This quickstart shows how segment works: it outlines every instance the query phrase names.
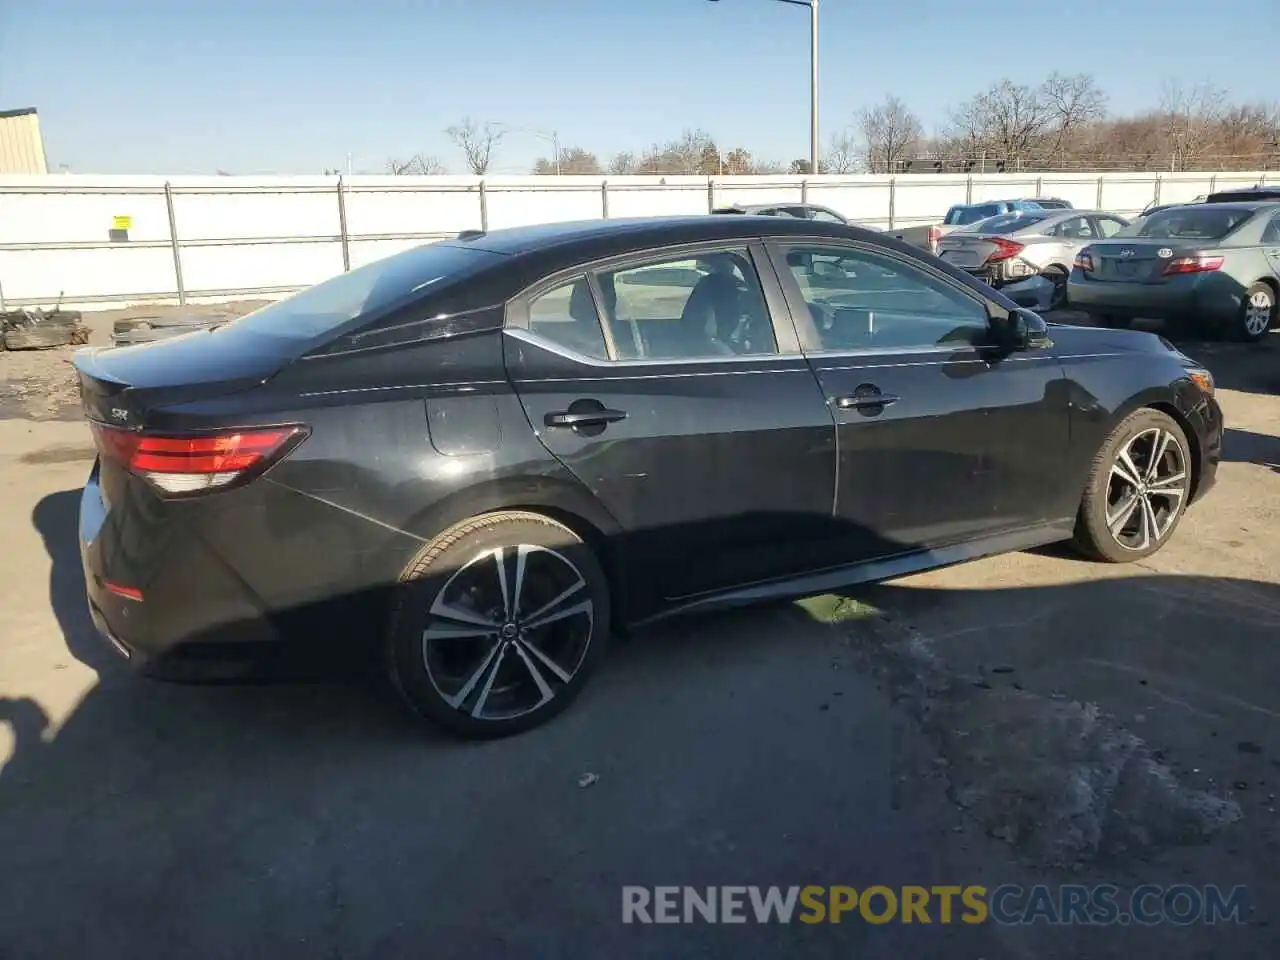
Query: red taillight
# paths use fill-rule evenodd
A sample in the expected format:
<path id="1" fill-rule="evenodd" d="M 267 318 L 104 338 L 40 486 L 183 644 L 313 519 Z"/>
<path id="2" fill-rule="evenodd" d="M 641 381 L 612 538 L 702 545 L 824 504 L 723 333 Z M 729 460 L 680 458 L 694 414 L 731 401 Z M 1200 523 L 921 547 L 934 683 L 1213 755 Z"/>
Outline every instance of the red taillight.
<path id="1" fill-rule="evenodd" d="M 928 229 L 927 238 L 931 253 L 937 254 L 938 243 L 944 233 L 939 226 L 932 226 Z"/>
<path id="2" fill-rule="evenodd" d="M 222 488 L 249 474 L 259 472 L 294 446 L 305 434 L 304 428 L 297 426 L 276 427 L 180 436 L 148 434 L 94 425 L 95 440 L 102 455 L 142 477 L 165 493 L 176 494 L 194 493 Z"/>
<path id="3" fill-rule="evenodd" d="M 1026 245 L 998 237 L 986 238 L 996 246 L 996 250 L 988 256 L 987 262 L 1003 261 L 1014 257 L 1024 249 Z"/>
<path id="4" fill-rule="evenodd" d="M 1190 274 L 1215 271 L 1221 268 L 1224 261 L 1223 256 L 1190 256 L 1170 260 L 1161 271 L 1162 275 L 1173 275 Z"/>
<path id="5" fill-rule="evenodd" d="M 1091 253 L 1081 251 L 1075 258 L 1073 265 L 1076 268 L 1086 272 L 1091 272 L 1095 269 Z"/>

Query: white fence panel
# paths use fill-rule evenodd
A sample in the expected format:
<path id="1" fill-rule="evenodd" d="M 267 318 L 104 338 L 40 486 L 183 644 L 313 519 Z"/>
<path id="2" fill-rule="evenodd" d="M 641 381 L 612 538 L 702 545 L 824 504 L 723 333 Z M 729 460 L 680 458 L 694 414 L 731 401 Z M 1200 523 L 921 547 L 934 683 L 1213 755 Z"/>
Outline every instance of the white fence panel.
<path id="1" fill-rule="evenodd" d="M 91 307 L 111 303 L 280 294 L 419 244 L 469 230 L 571 220 L 708 213 L 711 205 L 799 202 L 802 198 L 874 227 L 898 227 L 937 222 L 953 204 L 1039 195 L 1060 197 L 1082 208 L 1101 207 L 1132 215 L 1153 202 L 1184 202 L 1217 189 L 1267 183 L 1266 172 L 1194 173 L 933 174 L 724 177 L 677 176 L 607 177 L 180 177 L 56 175 L 0 177 L 0 305 L 48 304 L 62 296 L 67 306 Z"/>

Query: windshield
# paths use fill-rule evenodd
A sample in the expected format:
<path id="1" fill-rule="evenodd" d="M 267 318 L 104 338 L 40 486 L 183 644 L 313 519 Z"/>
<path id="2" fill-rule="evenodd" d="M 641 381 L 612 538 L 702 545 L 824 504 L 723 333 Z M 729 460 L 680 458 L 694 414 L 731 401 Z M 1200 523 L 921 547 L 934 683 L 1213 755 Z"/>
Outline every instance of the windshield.
<path id="1" fill-rule="evenodd" d="M 1033 214 L 1019 213 L 994 216 L 955 232 L 960 233 L 988 233 L 997 234 L 1010 233 L 1027 228 L 1046 219 L 1047 214 Z"/>
<path id="2" fill-rule="evenodd" d="M 948 213 L 944 222 L 948 225 L 969 225 L 996 215 L 1000 214 L 1004 211 L 999 204 L 983 204 L 983 205 L 964 207 L 954 207 Z"/>
<path id="3" fill-rule="evenodd" d="M 1223 238 L 1252 216 L 1253 211 L 1239 208 L 1211 207 L 1198 205 L 1169 208 L 1152 213 L 1138 224 L 1136 232 L 1121 231 L 1132 236 L 1157 239 L 1214 240 Z"/>
<path id="4" fill-rule="evenodd" d="M 502 259 L 500 255 L 469 247 L 456 246 L 441 242 L 418 247 L 373 262 L 331 278 L 228 323 L 225 327 L 291 339 L 308 340 L 332 331 L 361 316 L 379 313 L 409 300 L 430 288 L 442 289 Z"/>

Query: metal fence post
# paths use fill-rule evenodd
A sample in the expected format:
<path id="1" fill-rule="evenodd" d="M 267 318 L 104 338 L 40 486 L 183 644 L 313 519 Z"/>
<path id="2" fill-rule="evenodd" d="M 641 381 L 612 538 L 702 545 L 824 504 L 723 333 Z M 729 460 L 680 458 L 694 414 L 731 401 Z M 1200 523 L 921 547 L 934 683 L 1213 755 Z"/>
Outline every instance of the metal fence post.
<path id="1" fill-rule="evenodd" d="M 974 184 L 973 177 L 970 173 L 966 179 L 966 194 L 965 201 L 966 205 L 973 203 L 973 186 Z"/>
<path id="2" fill-rule="evenodd" d="M 3 290 L 3 286 L 0 282 L 0 312 L 4 312 L 6 309 L 6 305 Z"/>
<path id="3" fill-rule="evenodd" d="M 807 179 L 802 179 L 800 186 L 801 188 L 801 204 L 807 204 L 808 200 L 808 184 Z"/>
<path id="4" fill-rule="evenodd" d="M 1097 183 L 1096 202 L 1096 209 L 1103 209 L 1103 199 L 1105 180 L 1105 175 L 1099 175 Z"/>
<path id="5" fill-rule="evenodd" d="M 350 258 L 349 237 L 344 184 L 343 176 L 339 176 L 337 183 L 337 193 L 340 235 L 344 272 L 350 271 L 351 265 Z"/>
<path id="6" fill-rule="evenodd" d="M 889 199 L 888 222 L 888 229 L 892 230 L 894 227 L 896 200 L 896 178 L 891 176 L 889 180 Z"/>
<path id="7" fill-rule="evenodd" d="M 712 213 L 715 209 L 714 194 L 714 183 L 713 178 L 709 176 L 707 183 L 707 195 L 708 213 Z"/>
<path id="8" fill-rule="evenodd" d="M 1216 173 L 1210 176 L 1210 181 L 1209 191 L 1210 195 L 1216 191 L 1216 178 L 1217 180 Z"/>
<path id="9" fill-rule="evenodd" d="M 486 184 L 483 178 L 479 182 L 478 188 L 479 192 L 480 217 L 481 223 L 481 230 L 487 232 L 488 228 L 488 208 Z"/>
<path id="10" fill-rule="evenodd" d="M 1036 180 L 1036 197 L 1043 197 L 1043 176 L 1038 176 Z"/>
<path id="11" fill-rule="evenodd" d="M 602 216 L 605 220 L 609 218 L 609 205 L 607 180 L 602 180 L 601 187 L 601 202 Z"/>
<path id="12" fill-rule="evenodd" d="M 1153 193 L 1153 205 L 1159 205 L 1160 203 L 1162 188 L 1162 175 L 1157 171 L 1155 178 Z"/>
<path id="13" fill-rule="evenodd" d="M 177 292 L 180 306 L 186 304 L 186 295 L 182 269 L 179 240 L 177 231 L 175 211 L 171 183 L 167 180 L 164 185 L 164 193 L 167 211 L 171 250 L 172 254 Z"/>

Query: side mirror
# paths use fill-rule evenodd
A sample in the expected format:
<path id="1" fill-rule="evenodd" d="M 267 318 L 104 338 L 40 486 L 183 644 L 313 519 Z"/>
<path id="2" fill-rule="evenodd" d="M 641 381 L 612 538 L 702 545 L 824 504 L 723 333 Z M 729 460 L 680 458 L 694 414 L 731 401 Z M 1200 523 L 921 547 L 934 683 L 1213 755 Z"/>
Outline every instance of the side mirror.
<path id="1" fill-rule="evenodd" d="M 1037 313 L 1029 309 L 1019 307 L 1010 312 L 1007 323 L 1007 342 L 1010 348 L 1017 351 L 1041 349 L 1052 345 L 1046 321 Z"/>

